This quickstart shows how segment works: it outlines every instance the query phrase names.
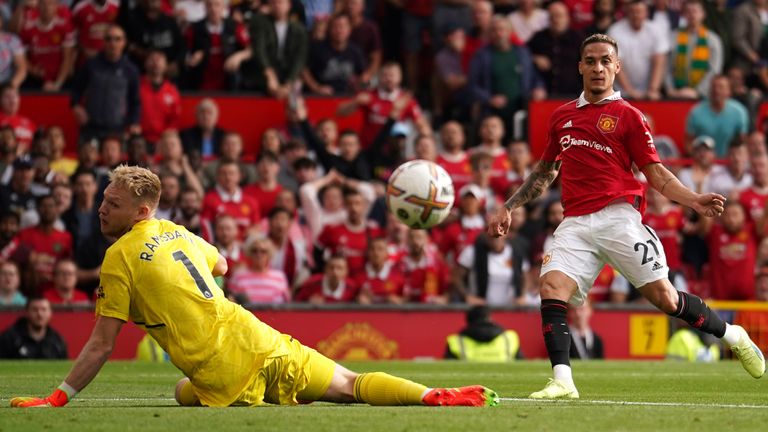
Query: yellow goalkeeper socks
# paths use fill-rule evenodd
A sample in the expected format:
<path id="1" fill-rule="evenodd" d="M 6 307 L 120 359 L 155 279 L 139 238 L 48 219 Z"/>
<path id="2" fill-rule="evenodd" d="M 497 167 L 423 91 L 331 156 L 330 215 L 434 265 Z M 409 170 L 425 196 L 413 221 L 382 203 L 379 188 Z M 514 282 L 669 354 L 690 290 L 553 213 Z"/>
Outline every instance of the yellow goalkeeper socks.
<path id="1" fill-rule="evenodd" d="M 365 373 L 358 376 L 354 385 L 354 396 L 357 401 L 376 406 L 421 405 L 423 396 L 428 390 L 426 386 L 404 379 L 380 372 Z"/>

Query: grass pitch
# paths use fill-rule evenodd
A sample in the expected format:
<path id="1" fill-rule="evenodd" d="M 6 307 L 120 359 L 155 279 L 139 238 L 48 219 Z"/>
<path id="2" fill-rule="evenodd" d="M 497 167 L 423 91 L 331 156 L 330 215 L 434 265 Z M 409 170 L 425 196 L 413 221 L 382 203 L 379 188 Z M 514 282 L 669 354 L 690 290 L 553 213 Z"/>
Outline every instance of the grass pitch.
<path id="1" fill-rule="evenodd" d="M 663 362 L 577 362 L 573 365 L 581 401 L 538 402 L 524 399 L 530 392 L 542 388 L 551 372 L 547 362 L 531 361 L 508 364 L 472 364 L 457 362 L 374 362 L 345 364 L 358 372 L 380 370 L 434 386 L 456 386 L 479 383 L 495 389 L 503 399 L 499 407 L 487 408 L 378 407 L 318 403 L 292 407 L 267 406 L 254 408 L 183 408 L 175 405 L 172 386 L 182 376 L 172 365 L 125 362 L 109 362 L 90 386 L 64 409 L 21 410 L 8 408 L 10 397 L 20 395 L 46 395 L 61 381 L 71 366 L 71 362 L 20 362 L 0 361 L 0 432 L 21 431 L 158 431 L 199 430 L 222 431 L 247 430 L 312 431 L 507 431 L 634 431 L 685 430 L 742 431 L 765 430 L 768 419 L 768 377 L 755 381 L 743 371 L 738 363 L 698 364 Z"/>

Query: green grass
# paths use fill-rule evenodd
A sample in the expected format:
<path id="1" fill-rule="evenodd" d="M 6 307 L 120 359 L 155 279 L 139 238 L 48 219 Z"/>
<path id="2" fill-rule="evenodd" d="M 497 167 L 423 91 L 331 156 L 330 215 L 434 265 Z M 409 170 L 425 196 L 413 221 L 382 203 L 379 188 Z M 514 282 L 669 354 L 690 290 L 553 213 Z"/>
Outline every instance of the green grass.
<path id="1" fill-rule="evenodd" d="M 573 363 L 577 382 L 582 399 L 578 401 L 538 402 L 520 399 L 543 386 L 551 373 L 547 362 L 531 361 L 512 364 L 472 364 L 453 362 L 378 362 L 345 364 L 356 372 L 380 370 L 416 380 L 430 386 L 455 386 L 480 383 L 496 390 L 505 399 L 495 408 L 376 407 L 319 403 L 293 407 L 223 408 L 181 408 L 173 400 L 173 387 L 181 374 L 169 364 L 144 364 L 129 362 L 109 362 L 93 383 L 66 407 L 61 409 L 23 410 L 7 408 L 10 397 L 17 395 L 46 395 L 59 384 L 71 365 L 67 362 L 0 362 L 0 432 L 35 430 L 68 431 L 190 431 L 195 430 L 228 431 L 234 430 L 327 431 L 498 431 L 652 431 L 665 430 L 750 431 L 765 430 L 768 419 L 768 379 L 754 380 L 745 373 L 737 363 L 699 364 L 649 362 L 607 362 Z M 618 402 L 637 402 L 645 404 L 622 404 Z"/>

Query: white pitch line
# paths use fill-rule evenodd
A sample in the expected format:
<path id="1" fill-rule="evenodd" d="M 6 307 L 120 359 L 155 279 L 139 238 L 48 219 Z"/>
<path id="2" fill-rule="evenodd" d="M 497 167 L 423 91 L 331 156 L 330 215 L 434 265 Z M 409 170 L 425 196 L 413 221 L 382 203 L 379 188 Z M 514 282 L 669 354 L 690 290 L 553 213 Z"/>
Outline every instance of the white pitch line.
<path id="1" fill-rule="evenodd" d="M 710 404 L 666 402 L 651 402 L 629 401 L 595 400 L 566 400 L 562 399 L 556 400 L 539 400 L 524 398 L 505 398 L 501 397 L 500 401 L 536 403 L 542 402 L 554 403 L 573 402 L 581 404 L 610 405 L 650 406 L 681 407 L 719 408 L 732 408 L 755 409 L 768 409 L 768 405 L 732 404 L 724 404 L 710 403 Z"/>
<path id="2" fill-rule="evenodd" d="M 115 398 L 81 398 L 79 397 L 73 400 L 76 401 L 92 402 L 97 401 L 156 401 L 154 402 L 161 401 L 175 401 L 175 398 Z"/>

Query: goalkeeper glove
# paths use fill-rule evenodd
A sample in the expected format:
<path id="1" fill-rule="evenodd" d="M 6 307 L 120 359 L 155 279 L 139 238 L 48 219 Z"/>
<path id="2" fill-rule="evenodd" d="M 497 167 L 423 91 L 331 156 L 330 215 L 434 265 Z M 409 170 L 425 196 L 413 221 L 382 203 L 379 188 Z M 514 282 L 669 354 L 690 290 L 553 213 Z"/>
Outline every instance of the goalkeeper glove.
<path id="1" fill-rule="evenodd" d="M 77 391 L 66 383 L 62 383 L 58 388 L 54 390 L 52 394 L 45 398 L 27 397 L 18 397 L 12 398 L 10 402 L 11 407 L 18 408 L 52 407 L 62 407 L 68 403 L 75 395 Z"/>

